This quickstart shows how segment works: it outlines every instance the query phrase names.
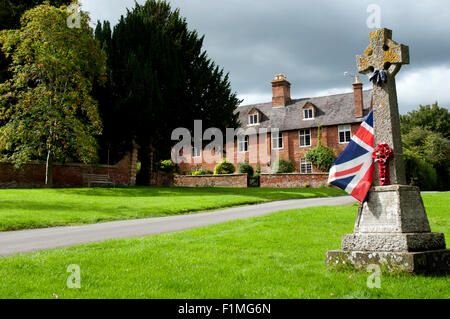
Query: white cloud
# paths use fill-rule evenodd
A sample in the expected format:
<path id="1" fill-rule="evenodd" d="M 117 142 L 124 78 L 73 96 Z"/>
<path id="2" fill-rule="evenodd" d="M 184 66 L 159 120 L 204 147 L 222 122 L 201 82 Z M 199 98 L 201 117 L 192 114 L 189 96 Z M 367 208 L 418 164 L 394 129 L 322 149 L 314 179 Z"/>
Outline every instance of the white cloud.
<path id="1" fill-rule="evenodd" d="M 450 101 L 450 67 L 446 66 L 440 66 L 438 67 L 431 67 L 411 70 L 403 73 L 399 73 L 399 77 L 397 81 L 397 87 L 400 109 L 401 113 L 405 113 L 410 110 L 418 108 L 419 104 L 426 105 L 438 101 L 441 106 L 449 107 Z"/>
<path id="2" fill-rule="evenodd" d="M 241 104 L 242 105 L 250 105 L 254 104 L 271 102 L 272 100 L 272 95 L 267 93 L 266 94 L 252 93 L 248 94 L 237 95 L 239 99 L 244 100 Z"/>

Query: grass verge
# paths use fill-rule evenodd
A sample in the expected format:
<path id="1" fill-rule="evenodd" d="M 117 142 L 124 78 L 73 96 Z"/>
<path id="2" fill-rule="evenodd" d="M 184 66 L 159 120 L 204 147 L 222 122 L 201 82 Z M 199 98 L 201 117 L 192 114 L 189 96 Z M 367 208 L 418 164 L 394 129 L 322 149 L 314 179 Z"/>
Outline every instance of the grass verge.
<path id="1" fill-rule="evenodd" d="M 346 195 L 343 191 L 329 188 L 311 189 L 270 189 L 250 188 L 246 189 L 234 188 L 157 188 L 132 187 L 128 188 L 59 189 L 17 189 L 0 190 L 0 231 L 88 224 L 111 221 L 133 219 L 169 216 L 235 206 L 253 204 L 279 200 L 335 196 Z"/>
<path id="2" fill-rule="evenodd" d="M 366 283 L 370 273 L 350 271 L 329 271 L 325 265 L 325 254 L 327 250 L 339 249 L 342 234 L 352 232 L 357 206 L 313 208 L 277 213 L 262 217 L 226 223 L 183 232 L 160 235 L 137 239 L 117 240 L 0 259 L 0 298 L 52 298 L 53 293 L 62 298 L 272 298 L 437 298 L 450 299 L 449 278 L 405 275 L 383 275 L 381 279 L 381 289 L 369 289 Z M 436 232 L 444 232 L 450 239 L 450 193 L 423 195 L 432 230 Z M 70 289 L 65 285 L 68 277 L 67 267 L 75 263 L 81 267 L 81 289 Z"/>

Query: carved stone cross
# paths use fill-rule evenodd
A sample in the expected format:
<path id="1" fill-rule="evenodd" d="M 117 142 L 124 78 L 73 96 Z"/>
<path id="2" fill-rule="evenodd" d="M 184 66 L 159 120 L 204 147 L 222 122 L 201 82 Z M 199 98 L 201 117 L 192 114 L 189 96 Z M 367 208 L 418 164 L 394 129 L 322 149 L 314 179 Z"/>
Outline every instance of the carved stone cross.
<path id="1" fill-rule="evenodd" d="M 396 88 L 395 77 L 403 64 L 409 64 L 409 47 L 402 44 L 398 44 L 392 40 L 392 31 L 388 29 L 380 29 L 370 33 L 370 43 L 363 55 L 356 56 L 358 72 L 365 74 L 370 74 L 377 70 L 385 70 L 387 75 L 387 82 L 379 86 L 374 84 L 373 91 L 374 124 L 375 140 L 375 145 L 386 143 L 394 150 L 394 157 L 390 164 L 390 172 L 392 184 L 406 185 L 406 180 L 404 164 L 403 160 L 399 113 Z M 380 186 L 378 167 L 375 167 L 374 182 L 376 186 Z"/>
<path id="2" fill-rule="evenodd" d="M 375 181 L 376 187 L 372 187 L 365 202 L 359 207 L 354 232 L 343 236 L 341 250 L 327 252 L 327 265 L 336 267 L 352 265 L 357 269 L 362 269 L 369 265 L 374 264 L 411 273 L 439 273 L 450 274 L 450 250 L 446 248 L 444 233 L 432 233 L 430 227 L 420 192 L 418 187 L 406 185 L 405 171 L 403 161 L 398 106 L 395 81 L 395 76 L 403 64 L 409 64 L 409 47 L 392 42 L 392 30 L 381 29 L 370 33 L 370 44 L 364 54 L 357 57 L 358 71 L 363 74 L 383 70 L 377 75 L 382 75 L 373 88 L 374 129 L 376 145 L 380 145 L 378 159 L 383 161 L 391 157 L 393 148 L 394 157 L 389 163 L 392 185 L 380 185 L 379 165 L 375 165 Z M 386 173 L 387 165 L 381 165 L 381 170 Z M 387 174 L 385 174 L 383 184 L 387 184 Z M 386 72 L 386 83 L 384 78 Z"/>

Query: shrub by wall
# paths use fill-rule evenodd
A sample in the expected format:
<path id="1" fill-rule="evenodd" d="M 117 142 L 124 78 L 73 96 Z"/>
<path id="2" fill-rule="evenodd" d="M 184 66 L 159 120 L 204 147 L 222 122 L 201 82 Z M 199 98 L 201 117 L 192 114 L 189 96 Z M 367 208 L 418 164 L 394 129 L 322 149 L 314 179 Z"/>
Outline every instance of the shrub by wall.
<path id="1" fill-rule="evenodd" d="M 226 160 L 227 159 L 223 159 L 221 163 L 217 164 L 214 170 L 214 173 L 215 175 L 232 174 L 234 173 L 236 169 L 234 165 Z"/>
<path id="2" fill-rule="evenodd" d="M 252 177 L 254 174 L 254 170 L 252 166 L 248 163 L 240 163 L 238 168 L 238 172 L 241 174 L 248 174 L 249 177 Z"/>
<path id="3" fill-rule="evenodd" d="M 275 161 L 272 168 L 272 173 L 274 174 L 278 174 L 293 173 L 295 169 L 295 163 L 291 161 L 279 160 L 277 161 Z"/>

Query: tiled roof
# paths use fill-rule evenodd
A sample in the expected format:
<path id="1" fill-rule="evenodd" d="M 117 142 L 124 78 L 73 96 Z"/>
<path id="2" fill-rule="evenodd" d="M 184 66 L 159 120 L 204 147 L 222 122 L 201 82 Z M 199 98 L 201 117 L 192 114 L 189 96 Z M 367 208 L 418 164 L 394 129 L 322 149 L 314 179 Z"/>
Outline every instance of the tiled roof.
<path id="1" fill-rule="evenodd" d="M 253 109 L 257 110 L 261 113 L 260 124 L 256 128 L 278 129 L 282 131 L 296 130 L 306 128 L 312 128 L 317 127 L 321 124 L 325 126 L 358 123 L 363 122 L 364 118 L 355 118 L 354 96 L 353 92 L 342 94 L 293 100 L 287 106 L 274 108 L 271 102 L 267 103 L 248 105 L 238 107 L 235 112 L 239 112 L 239 118 L 242 128 L 247 128 L 249 112 Z M 308 101 L 316 107 L 316 117 L 312 120 L 303 120 L 303 108 Z M 369 113 L 372 96 L 372 90 L 363 91 L 364 107 L 364 117 Z"/>

